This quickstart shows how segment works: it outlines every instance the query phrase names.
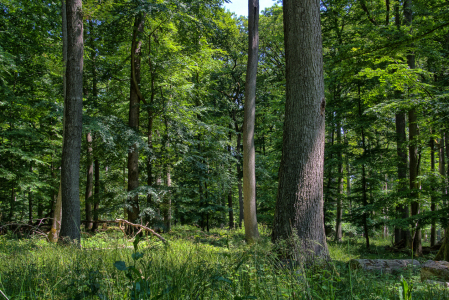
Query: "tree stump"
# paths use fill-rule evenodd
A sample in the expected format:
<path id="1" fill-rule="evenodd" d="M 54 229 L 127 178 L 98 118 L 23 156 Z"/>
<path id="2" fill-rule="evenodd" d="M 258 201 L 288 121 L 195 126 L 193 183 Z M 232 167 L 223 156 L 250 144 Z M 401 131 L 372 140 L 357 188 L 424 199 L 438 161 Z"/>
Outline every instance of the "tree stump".
<path id="1" fill-rule="evenodd" d="M 449 262 L 443 261 L 435 261 L 429 260 L 422 265 L 421 272 L 421 281 L 423 282 L 427 280 L 433 280 L 445 282 L 449 282 Z"/>
<path id="2" fill-rule="evenodd" d="M 386 273 L 399 272 L 405 269 L 409 266 L 415 267 L 419 267 L 420 263 L 416 260 L 408 259 L 354 259 L 349 262 L 350 269 L 362 269 L 368 271 L 376 271 Z"/>

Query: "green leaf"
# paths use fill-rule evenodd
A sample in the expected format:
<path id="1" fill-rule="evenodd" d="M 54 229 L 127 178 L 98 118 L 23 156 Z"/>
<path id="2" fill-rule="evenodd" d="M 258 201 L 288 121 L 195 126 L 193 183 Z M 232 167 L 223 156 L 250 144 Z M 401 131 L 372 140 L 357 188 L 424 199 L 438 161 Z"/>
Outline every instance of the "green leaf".
<path id="1" fill-rule="evenodd" d="M 120 271 L 124 271 L 128 269 L 126 266 L 126 263 L 122 261 L 116 261 L 114 264 L 115 267 Z"/>

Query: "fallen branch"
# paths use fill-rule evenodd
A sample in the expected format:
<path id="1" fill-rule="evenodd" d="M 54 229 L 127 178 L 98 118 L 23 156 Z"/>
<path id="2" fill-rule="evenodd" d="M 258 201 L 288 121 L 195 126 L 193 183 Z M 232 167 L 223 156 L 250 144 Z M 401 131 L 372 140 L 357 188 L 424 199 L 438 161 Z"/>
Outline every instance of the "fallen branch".
<path id="1" fill-rule="evenodd" d="M 168 242 L 160 235 L 153 230 L 143 225 L 131 223 L 131 222 L 121 219 L 117 219 L 116 218 L 115 223 L 118 223 L 120 228 L 122 228 L 121 224 L 123 223 L 128 225 L 132 227 L 140 229 L 139 232 L 143 230 L 145 230 L 151 233 L 160 239 L 164 244 L 168 245 Z"/>

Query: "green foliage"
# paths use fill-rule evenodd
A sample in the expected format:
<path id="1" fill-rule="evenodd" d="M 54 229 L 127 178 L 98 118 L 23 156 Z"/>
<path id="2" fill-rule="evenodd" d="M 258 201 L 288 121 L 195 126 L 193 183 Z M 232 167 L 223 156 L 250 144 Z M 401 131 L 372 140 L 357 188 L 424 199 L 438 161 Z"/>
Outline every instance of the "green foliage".
<path id="1" fill-rule="evenodd" d="M 249 247 L 242 242 L 243 230 L 233 231 L 213 230 L 208 234 L 192 226 L 174 227 L 172 234 L 163 235 L 170 240 L 170 247 L 166 247 L 157 240 L 142 237 L 129 241 L 120 237 L 120 231 L 112 231 L 82 240 L 82 249 L 74 247 L 61 247 L 36 238 L 18 240 L 0 237 L 0 289 L 11 299 L 47 298 L 84 299 L 184 299 L 192 298 L 207 299 L 284 299 L 292 298 L 303 299 L 317 298 L 328 299 L 398 299 L 398 291 L 402 284 L 397 275 L 367 273 L 361 270 L 350 271 L 347 264 L 350 259 L 362 257 L 375 258 L 405 258 L 404 254 L 385 253 L 385 240 L 375 240 L 373 244 L 374 253 L 366 253 L 361 239 L 351 239 L 338 244 L 328 243 L 333 261 L 328 267 L 304 267 L 279 260 L 274 254 L 267 230 L 261 228 L 262 239 L 259 245 Z M 449 296 L 446 288 L 420 282 L 419 273 L 408 270 L 401 274 L 408 287 L 404 293 L 411 293 L 414 299 L 443 299 Z"/>

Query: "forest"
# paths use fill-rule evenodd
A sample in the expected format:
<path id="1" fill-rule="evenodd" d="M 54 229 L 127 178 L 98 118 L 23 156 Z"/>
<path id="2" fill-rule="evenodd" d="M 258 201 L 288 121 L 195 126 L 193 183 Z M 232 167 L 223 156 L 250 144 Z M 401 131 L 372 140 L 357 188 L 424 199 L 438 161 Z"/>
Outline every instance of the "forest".
<path id="1" fill-rule="evenodd" d="M 0 13 L 0 299 L 224 299 L 449 299 L 449 226 L 449 3 L 445 0 L 274 0 L 271 7 L 259 10 L 259 0 L 248 0 L 248 16 L 238 16 L 225 8 L 226 0 L 1 0 Z M 353 266 L 364 259 L 405 263 L 405 267 L 374 270 Z M 429 264 L 441 262 L 439 274 L 423 275 Z"/>

